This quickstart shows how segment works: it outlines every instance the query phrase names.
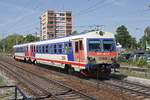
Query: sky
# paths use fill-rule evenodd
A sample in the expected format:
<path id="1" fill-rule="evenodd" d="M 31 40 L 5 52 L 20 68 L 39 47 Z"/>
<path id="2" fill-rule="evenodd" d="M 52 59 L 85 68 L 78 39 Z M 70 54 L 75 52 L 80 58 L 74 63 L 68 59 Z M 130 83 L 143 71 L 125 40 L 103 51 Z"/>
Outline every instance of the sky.
<path id="1" fill-rule="evenodd" d="M 2 38 L 15 33 L 24 35 L 25 34 L 33 33 L 38 32 L 39 34 L 40 20 L 40 16 L 44 11 L 49 10 L 63 11 L 66 10 L 72 11 L 73 23 L 73 30 L 78 30 L 76 31 L 80 32 L 84 30 L 94 29 L 94 27 L 89 26 L 100 25 L 102 30 L 105 31 L 111 32 L 115 34 L 116 32 L 117 27 L 121 25 L 125 25 L 132 36 L 136 38 L 137 40 L 143 36 L 143 32 L 146 27 L 150 25 L 150 11 L 148 7 L 149 3 L 150 5 L 150 0 L 0 0 L 0 38 Z M 86 27 L 81 27 L 81 26 L 85 26 Z"/>

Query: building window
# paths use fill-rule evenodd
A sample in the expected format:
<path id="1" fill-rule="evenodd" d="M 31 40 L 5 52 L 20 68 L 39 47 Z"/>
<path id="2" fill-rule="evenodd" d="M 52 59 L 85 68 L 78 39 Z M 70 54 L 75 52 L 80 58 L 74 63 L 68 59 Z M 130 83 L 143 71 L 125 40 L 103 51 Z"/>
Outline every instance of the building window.
<path id="1" fill-rule="evenodd" d="M 48 17 L 49 20 L 54 20 L 54 17 Z"/>
<path id="2" fill-rule="evenodd" d="M 47 26 L 47 28 L 54 28 L 56 26 Z"/>
<path id="3" fill-rule="evenodd" d="M 49 21 L 48 24 L 54 24 L 56 22 L 52 21 Z"/>
<path id="4" fill-rule="evenodd" d="M 60 13 L 60 16 L 64 16 L 65 14 L 64 13 Z"/>
<path id="5" fill-rule="evenodd" d="M 71 16 L 71 13 L 66 13 L 66 16 Z"/>
<path id="6" fill-rule="evenodd" d="M 67 22 L 71 22 L 71 18 L 67 18 Z"/>

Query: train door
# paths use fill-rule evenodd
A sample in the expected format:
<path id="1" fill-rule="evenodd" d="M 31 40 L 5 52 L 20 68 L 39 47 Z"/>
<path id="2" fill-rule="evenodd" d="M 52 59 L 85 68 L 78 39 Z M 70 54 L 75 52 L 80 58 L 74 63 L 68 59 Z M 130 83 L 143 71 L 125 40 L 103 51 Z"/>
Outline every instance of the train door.
<path id="1" fill-rule="evenodd" d="M 84 62 L 85 61 L 84 48 L 83 44 L 83 40 L 79 39 L 81 40 L 75 40 L 73 41 L 74 47 L 73 45 L 74 49 L 73 52 L 74 50 L 74 60 L 80 62 Z"/>
<path id="2" fill-rule="evenodd" d="M 33 57 L 35 56 L 35 45 L 30 45 L 30 56 Z"/>
<path id="3" fill-rule="evenodd" d="M 26 46 L 25 49 L 25 55 L 26 57 L 29 56 L 28 53 L 28 46 Z"/>

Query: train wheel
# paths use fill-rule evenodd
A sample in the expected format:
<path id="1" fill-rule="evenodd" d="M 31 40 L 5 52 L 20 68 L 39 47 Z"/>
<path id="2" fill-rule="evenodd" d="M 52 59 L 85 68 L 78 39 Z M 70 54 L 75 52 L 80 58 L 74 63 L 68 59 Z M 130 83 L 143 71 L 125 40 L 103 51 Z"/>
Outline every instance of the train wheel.
<path id="1" fill-rule="evenodd" d="M 30 58 L 28 61 L 29 64 L 32 64 L 32 62 Z"/>
<path id="2" fill-rule="evenodd" d="M 74 68 L 70 67 L 69 66 L 68 73 L 68 74 L 72 74 L 70 75 L 74 74 Z"/>
<path id="3" fill-rule="evenodd" d="M 15 55 L 13 58 L 16 60 L 16 59 Z"/>
<path id="4" fill-rule="evenodd" d="M 36 58 L 33 62 L 33 64 L 37 64 Z"/>
<path id="5" fill-rule="evenodd" d="M 74 68 L 71 67 L 71 65 L 65 65 L 65 70 L 67 74 L 73 74 L 74 72 Z"/>
<path id="6" fill-rule="evenodd" d="M 26 58 L 24 58 L 24 62 L 26 63 Z"/>

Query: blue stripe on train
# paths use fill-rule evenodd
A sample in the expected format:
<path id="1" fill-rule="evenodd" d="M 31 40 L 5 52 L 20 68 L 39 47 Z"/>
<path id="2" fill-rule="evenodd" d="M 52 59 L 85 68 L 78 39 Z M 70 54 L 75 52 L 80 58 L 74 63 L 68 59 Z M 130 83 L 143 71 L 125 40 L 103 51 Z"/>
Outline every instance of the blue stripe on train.
<path id="1" fill-rule="evenodd" d="M 70 61 L 74 61 L 73 48 L 70 53 L 69 51 L 68 55 L 67 53 L 68 59 Z"/>

